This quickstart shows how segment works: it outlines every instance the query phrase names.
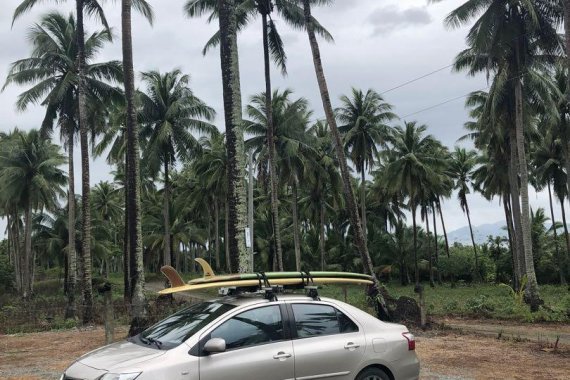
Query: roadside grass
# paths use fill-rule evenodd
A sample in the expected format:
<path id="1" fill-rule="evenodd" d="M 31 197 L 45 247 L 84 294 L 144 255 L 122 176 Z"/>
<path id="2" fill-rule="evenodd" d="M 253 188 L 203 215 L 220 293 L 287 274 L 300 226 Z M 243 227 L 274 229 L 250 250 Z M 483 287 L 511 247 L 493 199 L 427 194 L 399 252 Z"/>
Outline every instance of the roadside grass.
<path id="1" fill-rule="evenodd" d="M 566 286 L 543 285 L 539 288 L 544 304 L 537 313 L 531 313 L 527 305 L 518 303 L 506 287 L 493 284 L 467 284 L 459 285 L 453 288 L 448 283 L 431 288 L 428 284 L 424 284 L 424 289 L 428 316 L 440 317 L 449 316 L 456 317 L 483 318 L 522 322 L 570 322 L 570 292 Z M 367 307 L 365 290 L 357 287 L 347 287 L 347 302 L 361 308 Z M 390 295 L 394 297 L 405 296 L 417 299 L 412 286 L 401 286 L 390 282 L 386 287 Z M 344 289 L 340 287 L 325 287 L 320 293 L 324 296 L 344 300 Z"/>
<path id="2" fill-rule="evenodd" d="M 570 291 L 566 286 L 542 285 L 540 289 L 541 296 L 545 303 L 537 313 L 531 313 L 525 304 L 519 304 L 506 287 L 493 284 L 459 284 L 453 288 L 447 283 L 431 288 L 425 282 L 424 287 L 428 317 L 461 317 L 477 319 L 491 319 L 518 322 L 535 322 L 570 323 Z M 38 331 L 76 327 L 80 320 L 63 320 L 66 300 L 62 292 L 62 278 L 52 277 L 35 282 L 35 296 L 30 300 L 24 301 L 14 293 L 0 292 L 0 333 L 12 333 Z M 359 308 L 373 312 L 367 301 L 365 288 L 360 286 L 338 286 L 330 285 L 321 287 L 320 295 L 345 301 Z M 112 284 L 113 301 L 117 322 L 128 324 L 128 309 L 123 300 L 123 278 L 121 274 L 111 274 L 107 280 Z M 385 285 L 390 295 L 394 297 L 405 296 L 417 299 L 417 295 L 413 291 L 413 286 L 403 286 L 392 282 Z M 167 311 L 165 305 L 155 305 L 158 295 L 152 291 L 147 291 L 147 296 L 157 317 L 164 317 Z M 106 280 L 98 276 L 94 281 L 95 308 L 102 308 L 102 298 L 97 292 L 97 287 Z M 146 274 L 146 282 L 164 282 L 161 274 Z M 217 291 L 203 292 L 216 298 Z M 100 316 L 95 322 L 102 323 Z M 189 279 L 190 275 L 184 275 L 185 280 Z M 76 299 L 81 300 L 79 291 Z"/>

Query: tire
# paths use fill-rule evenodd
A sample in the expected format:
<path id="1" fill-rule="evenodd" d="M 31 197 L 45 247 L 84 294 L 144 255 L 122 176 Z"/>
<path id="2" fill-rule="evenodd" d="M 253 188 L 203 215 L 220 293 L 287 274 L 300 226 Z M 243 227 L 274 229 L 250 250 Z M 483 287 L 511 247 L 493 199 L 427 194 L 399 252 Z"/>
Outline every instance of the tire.
<path id="1" fill-rule="evenodd" d="M 356 380 L 391 380 L 389 376 L 382 370 L 378 368 L 375 367 L 371 367 L 364 370 L 357 376 Z"/>

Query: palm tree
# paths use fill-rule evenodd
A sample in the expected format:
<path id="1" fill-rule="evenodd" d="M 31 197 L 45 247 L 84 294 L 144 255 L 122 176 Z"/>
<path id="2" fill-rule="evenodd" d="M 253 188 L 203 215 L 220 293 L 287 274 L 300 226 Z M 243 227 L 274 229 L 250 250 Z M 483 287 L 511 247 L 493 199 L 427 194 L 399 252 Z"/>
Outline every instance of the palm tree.
<path id="1" fill-rule="evenodd" d="M 441 180 L 441 170 L 446 164 L 445 158 L 438 154 L 439 143 L 432 135 L 425 135 L 427 129 L 426 125 L 419 125 L 415 122 L 408 122 L 402 127 L 395 127 L 388 140 L 390 147 L 384 152 L 385 166 L 383 178 L 385 187 L 389 193 L 395 194 L 400 192 L 407 198 L 412 216 L 414 238 L 415 281 L 416 287 L 421 295 L 418 261 L 418 245 L 416 213 L 418 208 L 429 195 L 429 189 L 438 185 Z"/>
<path id="2" fill-rule="evenodd" d="M 226 144 L 228 160 L 228 194 L 227 198 L 228 212 L 228 232 L 227 236 L 231 257 L 231 268 L 241 272 L 246 272 L 250 269 L 249 256 L 245 243 L 246 211 L 246 191 L 243 179 L 245 175 L 245 156 L 243 134 L 241 129 L 242 121 L 242 109 L 237 38 L 238 29 L 235 0 L 219 0 L 218 5 L 220 40 L 220 48 L 223 94 L 226 132 Z"/>
<path id="3" fill-rule="evenodd" d="M 202 148 L 202 154 L 192 164 L 192 174 L 202 186 L 197 187 L 186 196 L 180 194 L 179 199 L 195 210 L 206 203 L 210 204 L 213 203 L 214 213 L 214 246 L 216 268 L 221 268 L 220 249 L 220 233 L 219 229 L 220 221 L 220 206 L 222 205 L 227 209 L 228 206 L 226 201 L 227 197 L 227 168 L 228 162 L 224 135 L 216 132 L 207 137 L 200 138 L 200 144 Z M 228 265 L 230 256 L 227 249 L 225 253 L 226 259 Z M 226 266 L 228 271 L 230 271 L 231 264 Z M 224 239 L 227 244 L 228 242 L 227 235 Z"/>
<path id="4" fill-rule="evenodd" d="M 275 62 L 284 74 L 286 74 L 286 56 L 281 38 L 272 17 L 274 10 L 288 23 L 293 27 L 304 28 L 304 19 L 302 15 L 302 10 L 296 0 L 239 0 L 231 1 L 231 5 L 210 0 L 189 0 L 185 6 L 185 12 L 190 17 L 198 17 L 210 12 L 209 22 L 217 17 L 220 21 L 220 30 L 208 42 L 203 52 L 206 53 L 208 49 L 220 44 L 222 59 L 222 71 L 227 70 L 223 67 L 233 63 L 227 61 L 224 65 L 224 45 L 219 42 L 224 40 L 224 33 L 229 32 L 223 30 L 222 25 L 230 25 L 231 47 L 235 46 L 232 57 L 236 67 L 236 76 L 239 81 L 237 41 L 237 33 L 241 30 L 257 15 L 261 15 L 262 25 L 264 58 L 265 92 L 268 125 L 273 127 L 267 129 L 267 137 L 269 148 L 269 168 L 271 193 L 272 223 L 275 235 L 275 246 L 279 270 L 283 270 L 281 238 L 281 231 L 279 223 L 278 181 L 274 159 L 275 154 L 274 127 L 271 103 L 272 105 L 272 93 L 270 67 L 270 58 Z M 317 32 L 328 40 L 332 40 L 331 35 L 315 20 L 311 18 L 315 23 Z M 222 19 L 222 15 L 230 15 L 231 25 Z M 232 8 L 230 14 L 223 13 L 228 8 Z M 234 85 L 233 91 L 239 92 L 239 87 Z M 230 148 L 230 137 L 228 131 L 228 148 Z"/>
<path id="5" fill-rule="evenodd" d="M 530 210 L 528 192 L 528 173 L 524 133 L 525 119 L 525 107 L 524 90 L 533 74 L 527 71 L 540 60 L 546 59 L 552 61 L 551 57 L 560 50 L 560 42 L 557 32 L 558 3 L 545 1 L 503 0 L 490 2 L 485 0 L 470 0 L 451 12 L 446 21 L 447 25 L 455 28 L 468 23 L 471 19 L 479 17 L 469 32 L 467 39 L 470 48 L 458 55 L 455 66 L 458 70 L 466 68 L 472 74 L 483 71 L 495 73 L 494 86 L 503 88 L 515 102 L 509 108 L 515 127 L 511 144 L 512 155 L 516 152 L 520 178 L 521 224 L 521 232 L 524 244 L 525 269 L 528 280 L 526 299 L 534 312 L 541 303 L 532 255 Z"/>
<path id="6" fill-rule="evenodd" d="M 147 94 L 141 94 L 142 116 L 143 123 L 141 133 L 141 137 L 147 141 L 143 156 L 152 173 L 157 174 L 162 166 L 164 181 L 164 235 L 165 239 L 163 259 L 163 265 L 171 265 L 170 222 L 170 207 L 171 195 L 170 170 L 175 164 L 177 159 L 186 159 L 194 157 L 200 149 L 200 143 L 190 132 L 209 133 L 217 132 L 216 127 L 203 120 L 212 121 L 215 116 L 215 111 L 194 95 L 189 86 L 190 77 L 178 70 L 162 74 L 156 70 L 142 74 L 142 78 L 147 87 Z"/>
<path id="7" fill-rule="evenodd" d="M 141 216 L 139 147 L 138 130 L 135 107 L 135 82 L 132 40 L 132 29 L 131 10 L 134 5 L 152 25 L 154 16 L 151 8 L 145 0 L 122 0 L 121 5 L 122 46 L 126 105 L 126 135 L 127 139 L 126 166 L 127 179 L 126 198 L 126 215 L 125 226 L 127 242 L 125 244 L 129 251 L 125 250 L 123 254 L 129 257 L 129 268 L 128 272 L 132 282 L 129 286 L 131 293 L 131 301 L 133 305 L 132 314 L 135 320 L 143 320 L 146 316 L 146 311 L 144 306 L 145 300 L 143 290 L 145 280 L 144 275 L 142 244 Z"/>
<path id="8" fill-rule="evenodd" d="M 17 108 L 23 111 L 32 103 L 39 103 L 47 108 L 41 130 L 42 136 L 48 136 L 53 129 L 54 119 L 58 118 L 61 138 L 67 148 L 69 169 L 68 174 L 68 212 L 69 224 L 67 272 L 69 276 L 66 287 L 68 301 L 66 317 L 72 319 L 75 315 L 75 290 L 76 276 L 75 221 L 74 147 L 77 130 L 77 89 L 78 85 L 77 64 L 77 43 L 75 18 L 71 15 L 66 17 L 58 13 L 50 13 L 42 17 L 41 21 L 31 28 L 29 36 L 34 48 L 31 57 L 14 62 L 11 66 L 4 88 L 12 83 L 33 86 L 18 97 Z M 111 98 L 121 97 L 120 91 L 109 84 L 121 79 L 121 62 L 114 61 L 99 63 L 91 63 L 106 42 L 110 42 L 111 36 L 107 29 L 90 35 L 85 39 L 86 71 L 86 85 L 89 101 L 93 104 L 99 104 Z"/>
<path id="9" fill-rule="evenodd" d="M 552 190 L 552 184 L 556 188 L 565 186 L 566 173 L 563 168 L 563 160 L 562 147 L 563 143 L 554 137 L 552 131 L 547 131 L 546 136 L 540 136 L 534 145 L 531 154 L 531 163 L 534 169 L 533 184 L 537 190 L 543 190 L 545 183 L 548 190 L 550 211 L 556 258 L 559 263 L 560 280 L 562 284 L 566 284 L 566 278 L 564 260 L 564 255 L 561 254 L 559 244 L 557 233 L 558 228 L 554 213 Z M 561 206 L 564 207 L 563 201 Z M 570 249 L 569 245 L 566 250 Z"/>
<path id="10" fill-rule="evenodd" d="M 307 181 L 309 185 L 309 197 L 311 208 L 312 219 L 315 225 L 319 225 L 319 240 L 320 262 L 321 270 L 325 269 L 327 259 L 325 250 L 326 246 L 326 235 L 327 215 L 333 208 L 331 205 L 333 199 L 340 194 L 341 180 L 337 167 L 338 163 L 335 158 L 331 139 L 329 126 L 321 120 L 312 126 L 309 131 L 315 138 L 313 158 L 308 160 Z M 336 201 L 340 204 L 340 199 Z"/>
<path id="11" fill-rule="evenodd" d="M 385 144 L 385 137 L 389 128 L 386 123 L 398 117 L 392 112 L 392 106 L 384 101 L 381 95 L 370 89 L 365 94 L 360 90 L 352 88 L 352 99 L 345 95 L 341 97 L 342 106 L 336 110 L 337 118 L 340 122 L 339 130 L 344 136 L 346 150 L 351 160 L 355 164 L 357 172 L 361 174 L 361 193 L 360 197 L 361 207 L 361 217 L 364 236 L 367 237 L 366 196 L 366 170 L 370 170 L 375 165 L 375 159 L 378 155 L 378 146 Z"/>
<path id="12" fill-rule="evenodd" d="M 333 136 L 333 140 L 340 168 L 346 204 L 354 232 L 354 241 L 361 257 L 364 270 L 372 275 L 374 282 L 375 294 L 376 292 L 381 317 L 385 319 L 390 319 L 389 313 L 385 304 L 385 300 L 379 291 L 380 284 L 374 273 L 374 268 L 371 257 L 369 253 L 361 222 L 356 204 L 356 200 L 347 163 L 341 136 L 337 126 L 325 76 L 321 58 L 319 45 L 316 37 L 315 26 L 316 24 L 311 13 L 311 0 L 303 0 L 303 4 L 304 26 L 307 32 L 312 54 L 315 71 L 327 122 L 331 130 Z"/>
<path id="13" fill-rule="evenodd" d="M 93 318 L 93 298 L 91 280 L 91 257 L 90 246 L 91 236 L 90 184 L 88 139 L 89 132 L 87 92 L 86 87 L 86 53 L 84 19 L 84 10 L 100 19 L 107 29 L 109 29 L 103 10 L 97 0 L 75 0 L 76 7 L 77 69 L 77 97 L 78 105 L 77 112 L 80 136 L 81 161 L 82 173 L 82 243 L 81 251 L 83 256 L 81 262 L 83 266 L 83 302 L 85 306 L 83 314 L 83 322 L 88 324 Z M 25 0 L 15 9 L 13 20 L 17 18 L 34 7 L 39 0 Z"/>
<path id="14" fill-rule="evenodd" d="M 300 239 L 298 235 L 299 227 L 296 219 L 298 195 L 296 195 L 298 183 L 302 170 L 303 153 L 307 153 L 311 149 L 310 138 L 307 128 L 311 114 L 308 110 L 308 103 L 306 99 L 301 98 L 294 101 L 290 99 L 292 91 L 287 89 L 280 93 L 277 89 L 271 97 L 272 101 L 271 112 L 273 120 L 275 151 L 273 155 L 273 161 L 277 174 L 291 184 L 292 188 L 294 225 L 294 233 L 296 264 L 300 266 Z M 266 97 L 263 93 L 251 97 L 251 103 L 247 107 L 247 113 L 251 121 L 245 122 L 245 131 L 255 136 L 246 141 L 246 148 L 253 149 L 260 171 L 269 168 L 271 182 L 271 154 L 268 142 L 268 119 L 269 113 L 266 104 Z M 279 256 L 278 244 L 274 243 L 275 247 L 277 267 L 282 271 L 283 258 Z M 277 241 L 278 237 L 277 230 L 274 229 L 274 240 Z"/>
<path id="15" fill-rule="evenodd" d="M 37 130 L 26 132 L 17 130 L 0 140 L 0 181 L 2 185 L 2 199 L 14 205 L 23 213 L 24 234 L 21 263 L 22 279 L 20 291 L 24 298 L 30 297 L 33 292 L 33 283 L 35 263 L 35 258 L 32 249 L 32 211 L 43 209 L 54 209 L 57 204 L 58 197 L 64 194 L 63 187 L 67 181 L 65 174 L 59 167 L 67 162 L 65 158 L 61 153 L 58 146 L 54 144 L 48 139 L 43 138 Z"/>
<path id="16" fill-rule="evenodd" d="M 455 181 L 454 189 L 458 191 L 458 197 L 461 208 L 467 217 L 471 236 L 475 260 L 475 278 L 477 281 L 481 280 L 478 256 L 471 220 L 469 205 L 467 199 L 467 195 L 471 193 L 471 180 L 472 174 L 475 168 L 477 155 L 476 151 L 468 151 L 464 148 L 456 147 L 455 151 L 452 153 L 451 158 L 450 172 Z"/>

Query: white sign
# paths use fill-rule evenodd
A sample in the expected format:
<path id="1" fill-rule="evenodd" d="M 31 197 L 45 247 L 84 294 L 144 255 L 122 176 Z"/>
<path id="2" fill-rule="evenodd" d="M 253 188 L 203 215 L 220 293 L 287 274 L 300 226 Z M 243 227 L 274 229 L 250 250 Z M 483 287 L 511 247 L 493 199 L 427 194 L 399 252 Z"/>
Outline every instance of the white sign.
<path id="1" fill-rule="evenodd" d="M 245 230 L 245 241 L 247 249 L 252 247 L 251 236 L 251 232 L 249 227 L 248 226 Z"/>

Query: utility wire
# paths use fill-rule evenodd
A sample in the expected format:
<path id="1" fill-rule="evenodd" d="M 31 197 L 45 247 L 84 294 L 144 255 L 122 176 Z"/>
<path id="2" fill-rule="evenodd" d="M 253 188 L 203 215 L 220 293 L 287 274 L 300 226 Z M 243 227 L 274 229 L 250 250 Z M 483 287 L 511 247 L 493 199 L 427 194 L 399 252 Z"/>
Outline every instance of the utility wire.
<path id="1" fill-rule="evenodd" d="M 408 86 L 408 85 L 416 82 L 431 76 L 440 72 L 446 69 L 450 68 L 454 66 L 454 62 L 450 64 L 435 70 L 431 72 L 429 72 L 416 78 L 409 80 L 401 84 L 381 92 L 380 94 L 383 95 L 401 88 Z M 512 39 L 512 41 L 518 40 L 519 38 L 523 37 L 529 33 L 527 32 L 526 32 Z"/>
<path id="2" fill-rule="evenodd" d="M 428 73 L 414 79 L 408 81 L 396 86 L 382 92 L 381 91 L 381 95 L 383 95 L 411 84 L 435 74 L 440 72 L 453 66 L 455 65 L 453 64 L 449 64 L 451 65 L 448 65 Z"/>
<path id="3" fill-rule="evenodd" d="M 420 110 L 413 112 L 401 117 L 403 119 L 434 109 L 463 98 L 466 98 L 475 92 L 488 90 L 492 86 L 490 85 L 486 86 L 486 87 L 458 96 L 446 100 L 436 104 Z M 526 73 L 521 74 L 510 78 L 505 81 L 506 82 L 513 80 L 523 78 Z"/>

